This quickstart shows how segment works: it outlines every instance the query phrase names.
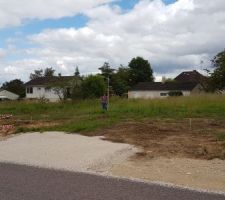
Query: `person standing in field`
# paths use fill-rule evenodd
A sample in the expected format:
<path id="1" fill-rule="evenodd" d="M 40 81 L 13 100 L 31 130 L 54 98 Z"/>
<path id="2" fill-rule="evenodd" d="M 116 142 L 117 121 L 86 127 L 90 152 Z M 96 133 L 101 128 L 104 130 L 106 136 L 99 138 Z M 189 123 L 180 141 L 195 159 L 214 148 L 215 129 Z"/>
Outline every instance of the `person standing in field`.
<path id="1" fill-rule="evenodd" d="M 107 111 L 108 107 L 108 97 L 105 95 L 104 94 L 101 98 L 102 109 L 106 111 Z"/>

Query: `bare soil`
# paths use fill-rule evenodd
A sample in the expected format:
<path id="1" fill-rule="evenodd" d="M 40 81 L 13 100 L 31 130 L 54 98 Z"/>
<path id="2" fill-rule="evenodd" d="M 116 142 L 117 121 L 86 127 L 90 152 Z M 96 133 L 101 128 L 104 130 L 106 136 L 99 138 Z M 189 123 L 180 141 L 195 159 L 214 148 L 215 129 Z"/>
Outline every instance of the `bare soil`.
<path id="1" fill-rule="evenodd" d="M 225 132 L 225 121 L 221 120 L 205 119 L 192 119 L 190 124 L 190 119 L 178 120 L 169 119 L 165 120 L 145 120 L 141 122 L 128 121 L 96 132 L 88 133 L 88 135 L 104 135 L 106 140 L 110 140 L 114 142 L 118 142 L 131 144 L 140 147 L 144 151 L 137 153 L 137 157 L 150 159 L 155 157 L 178 158 L 207 159 L 206 160 L 217 158 L 224 160 L 225 158 L 225 141 L 219 141 L 217 138 L 217 134 L 221 132 Z"/>
<path id="2" fill-rule="evenodd" d="M 40 121 L 29 119 L 31 120 L 22 120 L 12 117 L 8 119 L 0 119 L 0 138 L 8 137 L 9 136 L 15 133 L 16 133 L 17 129 L 21 128 L 26 129 L 26 128 L 31 129 L 39 128 L 42 127 L 42 128 L 47 127 L 52 127 L 62 122 L 46 121 Z M 5 130 L 3 128 L 4 125 L 7 125 L 12 126 L 9 129 Z"/>

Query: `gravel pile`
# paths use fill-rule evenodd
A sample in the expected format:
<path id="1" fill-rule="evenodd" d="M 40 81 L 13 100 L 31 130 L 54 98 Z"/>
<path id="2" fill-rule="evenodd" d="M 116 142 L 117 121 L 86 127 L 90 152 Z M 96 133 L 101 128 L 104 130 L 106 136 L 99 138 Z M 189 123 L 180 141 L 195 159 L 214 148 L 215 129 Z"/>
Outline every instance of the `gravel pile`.
<path id="1" fill-rule="evenodd" d="M 68 170 L 72 171 L 89 172 L 96 172 L 107 173 L 113 164 L 117 164 L 125 160 L 136 152 L 138 150 L 130 145 L 113 143 L 103 140 L 99 137 L 89 137 L 73 134 L 68 134 L 57 132 L 46 132 L 44 133 L 28 133 L 19 135 L 0 142 L 0 162 L 23 164 L 34 166 Z"/>

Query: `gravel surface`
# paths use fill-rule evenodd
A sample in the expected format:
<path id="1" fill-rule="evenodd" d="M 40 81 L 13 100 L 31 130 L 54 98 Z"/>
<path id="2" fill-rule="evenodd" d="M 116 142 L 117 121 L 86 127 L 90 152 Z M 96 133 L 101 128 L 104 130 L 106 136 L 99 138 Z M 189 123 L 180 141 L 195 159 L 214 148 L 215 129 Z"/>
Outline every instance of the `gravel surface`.
<path id="1" fill-rule="evenodd" d="M 100 137 L 89 137 L 73 134 L 68 134 L 56 132 L 46 132 L 44 133 L 29 133 L 16 136 L 0 142 L 0 162 L 15 163 L 43 167 L 59 169 L 64 169 L 74 171 L 87 172 L 85 171 L 106 173 L 113 164 L 118 163 L 126 159 L 133 154 L 136 150 L 132 145 L 113 143 L 101 140 Z"/>
<path id="2" fill-rule="evenodd" d="M 165 187 L 158 185 L 119 179 L 93 175 L 82 173 L 78 173 L 37 168 L 31 167 L 0 163 L 0 199 L 3 200 L 74 200 L 224 200 L 225 196 L 217 194 L 204 193 L 177 188 Z"/>
<path id="3" fill-rule="evenodd" d="M 136 178 L 148 181 L 154 182 L 158 181 L 163 182 L 170 183 L 184 187 L 196 188 L 197 189 L 202 189 L 210 191 L 219 191 L 225 193 L 225 161 L 217 159 L 211 160 L 202 160 L 182 158 L 166 158 L 158 157 L 160 158 L 144 159 L 130 159 L 116 165 L 116 163 L 111 169 L 112 175 L 119 176 L 119 177 Z"/>

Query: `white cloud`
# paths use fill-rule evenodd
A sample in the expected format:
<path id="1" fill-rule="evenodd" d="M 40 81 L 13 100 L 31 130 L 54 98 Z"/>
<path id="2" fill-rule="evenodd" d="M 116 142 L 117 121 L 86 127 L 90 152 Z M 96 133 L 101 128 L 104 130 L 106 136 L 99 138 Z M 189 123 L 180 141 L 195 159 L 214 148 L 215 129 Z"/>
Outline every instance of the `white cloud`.
<path id="1" fill-rule="evenodd" d="M 16 67 L 10 66 L 8 66 L 4 68 L 4 72 L 7 74 L 13 74 L 14 75 L 18 73 L 18 71 Z"/>
<path id="2" fill-rule="evenodd" d="M 35 67 L 51 66 L 56 68 L 59 73 L 66 74 L 73 73 L 76 65 L 78 65 L 82 73 L 96 72 L 104 61 L 108 61 L 114 67 L 122 64 L 126 65 L 134 56 L 142 56 L 150 61 L 157 76 L 167 74 L 169 77 L 183 70 L 187 70 L 196 68 L 200 69 L 201 60 L 208 64 L 211 58 L 217 53 L 225 48 L 225 0 L 216 0 L 206 3 L 205 0 L 179 0 L 177 3 L 166 5 L 160 0 L 141 0 L 132 10 L 125 12 L 116 6 L 112 7 L 108 5 L 98 6 L 85 11 L 85 13 L 90 19 L 86 27 L 78 29 L 73 28 L 65 29 L 45 30 L 39 34 L 33 35 L 28 38 L 31 43 L 39 46 L 39 48 L 28 49 L 26 52 L 33 60 L 26 60 L 27 67 L 30 61 L 32 67 L 35 61 L 41 61 L 40 65 L 37 62 Z"/>
<path id="3" fill-rule="evenodd" d="M 33 69 L 36 69 L 45 64 L 43 61 L 34 59 L 22 59 L 17 61 L 3 62 L 0 61 L 0 67 L 1 71 L 0 76 L 0 84 L 4 83 L 3 82 L 15 79 L 20 79 L 24 81 L 27 81 L 29 78 L 29 76 Z"/>
<path id="4" fill-rule="evenodd" d="M 56 19 L 67 16 L 73 16 L 76 14 L 84 12 L 87 9 L 112 1 L 113 0 L 18 0 L 0 0 L 0 28 L 11 26 L 16 26 L 21 24 L 24 20 L 37 19 Z"/>

